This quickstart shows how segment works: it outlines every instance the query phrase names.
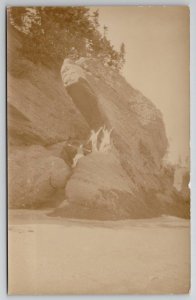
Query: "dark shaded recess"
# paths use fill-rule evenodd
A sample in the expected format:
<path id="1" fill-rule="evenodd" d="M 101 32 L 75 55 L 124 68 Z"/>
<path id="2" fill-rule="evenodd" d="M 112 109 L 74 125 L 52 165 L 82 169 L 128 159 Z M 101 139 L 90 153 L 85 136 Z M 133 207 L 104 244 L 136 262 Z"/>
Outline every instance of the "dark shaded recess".
<path id="1" fill-rule="evenodd" d="M 104 121 L 98 106 L 98 100 L 95 94 L 94 94 L 87 81 L 82 78 L 80 78 L 77 83 L 75 83 L 66 88 L 68 93 L 71 97 L 74 103 L 87 122 L 91 128 L 96 129 L 103 125 Z"/>
<path id="2" fill-rule="evenodd" d="M 44 202 L 43 197 L 40 202 L 38 201 L 31 203 L 32 202 L 27 203 L 23 203 L 22 207 L 18 207 L 14 200 L 14 195 L 13 197 L 9 196 L 10 200 L 12 198 L 13 200 L 11 204 L 11 208 L 14 209 L 31 209 L 29 210 L 41 209 L 45 210 L 46 209 L 56 209 L 64 199 L 65 198 L 64 193 L 64 188 L 62 189 L 54 189 L 54 190 L 49 197 L 46 198 Z M 22 203 L 22 200 L 21 201 Z"/>
<path id="3" fill-rule="evenodd" d="M 129 193 L 112 189 L 114 190 L 102 191 L 102 196 L 110 199 L 112 196 L 111 191 L 117 195 L 119 199 L 117 199 L 107 206 L 107 205 L 100 207 L 97 206 L 93 207 L 94 206 L 89 207 L 88 205 L 69 202 L 63 207 L 57 208 L 52 212 L 47 215 L 51 217 L 57 217 L 82 219 L 97 220 L 115 220 L 136 219 L 154 217 L 160 216 L 161 214 L 160 208 L 158 204 L 154 207 L 155 202 L 147 203 L 146 199 L 139 201 Z"/>
<path id="4" fill-rule="evenodd" d="M 107 209 L 87 207 L 80 205 L 70 204 L 62 208 L 58 208 L 56 209 L 52 212 L 47 214 L 47 216 L 52 217 L 72 218 L 80 219 L 93 220 L 102 220 L 106 221 L 108 220 L 112 220 L 125 219 L 119 217 L 109 210 Z"/>
<path id="5" fill-rule="evenodd" d="M 134 210 L 134 206 L 132 206 L 132 210 L 125 210 L 119 213 L 107 208 L 103 208 L 95 207 L 96 208 L 73 204 L 71 203 L 64 207 L 58 208 L 57 208 L 52 212 L 51 212 L 46 215 L 52 217 L 73 218 L 79 219 L 98 220 L 116 220 L 137 219 L 141 219 L 160 216 L 160 214 L 156 214 L 154 213 L 150 215 L 148 215 L 149 211 L 144 211 L 141 206 L 139 211 L 137 206 Z"/>
<path id="6" fill-rule="evenodd" d="M 122 192 L 123 204 L 117 203 L 116 208 L 98 207 L 90 207 L 85 205 L 81 205 L 73 203 L 68 203 L 64 207 L 58 208 L 58 207 L 51 212 L 46 215 L 51 217 L 74 218 L 78 219 L 101 220 L 113 220 L 136 219 L 143 219 L 148 218 L 159 217 L 164 214 L 178 217 L 188 219 L 190 218 L 190 201 L 184 201 L 184 199 L 179 199 L 179 195 L 176 194 L 176 200 L 173 194 L 173 199 L 171 203 L 166 202 L 161 200 L 156 197 L 156 193 L 154 190 L 145 191 L 145 194 L 141 192 L 137 195 L 137 199 L 140 195 L 141 202 L 135 199 L 137 201 L 131 201 L 130 196 L 126 193 Z"/>

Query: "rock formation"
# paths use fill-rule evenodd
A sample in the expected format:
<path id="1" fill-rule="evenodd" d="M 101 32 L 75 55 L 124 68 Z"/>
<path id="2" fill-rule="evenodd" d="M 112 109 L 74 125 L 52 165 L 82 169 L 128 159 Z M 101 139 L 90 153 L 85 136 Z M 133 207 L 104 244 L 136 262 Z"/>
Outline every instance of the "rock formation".
<path id="1" fill-rule="evenodd" d="M 8 42 L 8 53 L 11 60 L 8 64 L 8 139 L 9 169 L 8 177 L 9 187 L 9 206 L 19 208 L 30 207 L 35 208 L 43 205 L 54 206 L 55 201 L 66 200 L 66 205 L 56 210 L 53 214 L 72 217 L 83 217 L 103 219 L 136 218 L 148 217 L 168 213 L 175 214 L 178 203 L 172 189 L 172 184 L 167 188 L 170 181 L 162 169 L 162 160 L 167 148 L 167 140 L 162 115 L 152 102 L 131 86 L 126 81 L 119 73 L 95 59 L 82 58 L 75 62 L 65 59 L 60 72 L 30 62 L 20 57 L 20 38 L 15 34 Z M 111 135 L 112 142 L 109 153 L 93 153 L 89 154 L 86 143 L 89 138 L 91 130 L 97 130 L 104 125 L 109 129 L 113 128 Z M 79 144 L 84 144 L 85 156 L 80 159 L 74 169 L 70 169 Z M 183 216 L 183 203 L 178 214 Z"/>
<path id="2" fill-rule="evenodd" d="M 36 144 L 45 146 L 65 141 L 69 138 L 76 139 L 84 139 L 90 130 L 86 121 L 78 110 L 62 85 L 60 74 L 54 70 L 51 70 L 43 66 L 36 65 L 20 56 L 20 39 L 16 32 L 10 31 L 8 37 L 8 76 L 7 80 L 8 88 L 8 109 L 9 145 L 29 145 Z"/>
<path id="3" fill-rule="evenodd" d="M 164 125 L 160 111 L 155 107 L 151 101 L 147 99 L 139 92 L 134 89 L 127 83 L 123 77 L 108 67 L 104 66 L 96 60 L 88 59 L 81 59 L 76 63 L 77 67 L 69 60 L 65 60 L 61 70 L 63 80 L 67 91 L 74 103 L 86 120 L 91 128 L 97 128 L 105 123 L 110 128 L 114 128 L 112 135 L 113 145 L 116 152 L 123 167 L 132 180 L 138 187 L 159 189 L 161 184 L 159 176 L 161 161 L 167 148 L 167 140 Z M 72 74 L 72 81 L 67 81 L 66 71 Z M 76 74 L 74 78 L 74 71 Z"/>
<path id="4" fill-rule="evenodd" d="M 9 155 L 8 168 L 8 182 L 9 190 L 8 188 L 9 206 L 13 208 L 39 208 L 43 206 L 54 206 L 64 199 L 64 190 L 66 182 L 70 175 L 70 169 L 62 159 L 50 155 L 50 153 L 41 146 L 35 145 L 12 150 Z"/>
<path id="5" fill-rule="evenodd" d="M 97 130 L 100 126 L 104 124 L 109 128 L 113 128 L 112 137 L 112 150 L 108 155 L 102 154 L 92 154 L 81 160 L 78 165 L 68 183 L 65 190 L 66 198 L 70 203 L 82 207 L 97 207 L 100 209 L 110 211 L 112 216 L 121 217 L 143 217 L 147 215 L 154 215 L 163 213 L 162 205 L 156 197 L 157 193 L 165 193 L 162 182 L 163 178 L 161 168 L 161 162 L 167 148 L 167 140 L 164 125 L 160 111 L 154 106 L 152 102 L 144 97 L 141 93 L 130 86 L 121 75 L 110 68 L 104 66 L 96 60 L 90 59 L 81 59 L 75 63 L 66 58 L 61 69 L 62 79 L 67 92 L 78 109 L 84 117 L 90 127 Z"/>

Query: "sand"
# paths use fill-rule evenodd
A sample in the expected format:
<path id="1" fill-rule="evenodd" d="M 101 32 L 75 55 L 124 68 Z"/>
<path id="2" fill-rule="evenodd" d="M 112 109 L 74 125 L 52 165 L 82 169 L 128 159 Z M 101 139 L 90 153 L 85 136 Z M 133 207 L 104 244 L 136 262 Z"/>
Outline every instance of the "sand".
<path id="1" fill-rule="evenodd" d="M 189 292 L 190 284 L 190 259 L 189 220 L 166 216 L 150 219 L 115 221 L 89 221 L 47 217 L 45 211 L 10 210 L 9 215 L 8 238 L 8 280 L 9 294 L 138 294 L 181 294 Z"/>

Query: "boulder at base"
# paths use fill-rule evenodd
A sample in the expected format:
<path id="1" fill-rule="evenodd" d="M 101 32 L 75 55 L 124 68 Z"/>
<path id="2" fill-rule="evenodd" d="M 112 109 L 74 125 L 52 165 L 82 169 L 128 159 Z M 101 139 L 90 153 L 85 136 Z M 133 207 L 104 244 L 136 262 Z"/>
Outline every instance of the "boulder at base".
<path id="1" fill-rule="evenodd" d="M 58 216 L 93 219 L 117 219 L 146 217 L 153 214 L 153 211 L 148 211 L 151 209 L 142 198 L 138 199 L 135 195 L 138 193 L 125 171 L 123 169 L 119 161 L 112 152 L 106 154 L 100 153 L 90 154 L 80 159 L 75 169 L 73 174 L 67 183 L 65 191 L 67 203 L 54 211 L 51 215 L 54 216 Z"/>
<path id="2" fill-rule="evenodd" d="M 55 202 L 61 201 L 64 197 L 64 190 L 67 180 L 70 175 L 70 169 L 62 159 L 52 156 L 46 149 L 41 146 L 32 146 L 30 147 L 22 147 L 10 152 L 8 165 L 9 171 L 8 175 L 9 191 L 8 190 L 9 204 L 10 208 L 37 208 L 45 205 L 49 206 L 53 206 Z"/>

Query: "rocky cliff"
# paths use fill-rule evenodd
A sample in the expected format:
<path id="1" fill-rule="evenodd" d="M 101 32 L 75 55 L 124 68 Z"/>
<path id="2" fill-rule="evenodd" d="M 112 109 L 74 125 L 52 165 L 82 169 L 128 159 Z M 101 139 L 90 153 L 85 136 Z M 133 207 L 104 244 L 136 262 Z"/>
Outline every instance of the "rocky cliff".
<path id="1" fill-rule="evenodd" d="M 95 129 L 104 124 L 108 127 L 113 129 L 112 138 L 114 149 L 120 161 L 123 168 L 125 169 L 131 180 L 137 188 L 143 187 L 145 189 L 160 189 L 161 185 L 159 176 L 162 157 L 163 157 L 167 148 L 167 140 L 164 126 L 161 114 L 152 102 L 142 95 L 141 93 L 130 86 L 121 75 L 111 69 L 92 59 L 81 59 L 74 64 L 67 60 L 65 60 L 61 70 L 62 77 L 65 88 L 75 105 L 79 110 L 91 128 Z"/>
<path id="2" fill-rule="evenodd" d="M 10 29 L 8 37 L 8 73 L 7 77 L 8 91 L 8 111 L 9 143 L 15 145 L 25 144 L 27 145 L 36 144 L 49 145 L 64 141 L 70 137 L 74 139 L 85 138 L 89 131 L 89 128 L 87 123 L 72 101 L 62 84 L 60 73 L 49 69 L 41 65 L 36 65 L 20 56 L 20 48 L 21 46 L 20 37 L 18 33 Z"/>
<path id="3" fill-rule="evenodd" d="M 66 199 L 66 205 L 55 210 L 53 214 L 64 216 L 106 219 L 150 217 L 166 213 L 187 216 L 187 210 L 182 204 L 178 210 L 177 200 L 173 198 L 173 192 L 170 185 L 168 198 L 167 183 L 168 179 L 162 169 L 162 160 L 167 148 L 167 140 L 162 116 L 160 112 L 151 101 L 127 83 L 121 75 L 109 67 L 104 66 L 99 60 L 82 58 L 76 62 L 65 59 L 60 72 L 55 71 L 40 65 L 36 65 L 20 57 L 20 38 L 14 34 L 8 41 L 8 132 L 9 170 L 8 179 L 10 192 L 9 197 L 9 207 L 37 207 L 41 204 L 54 203 Z M 70 168 L 77 148 L 80 143 L 86 144 L 91 129 L 97 130 L 102 125 L 113 129 L 111 137 L 111 150 L 107 153 L 87 154 L 81 158 L 74 169 Z"/>

